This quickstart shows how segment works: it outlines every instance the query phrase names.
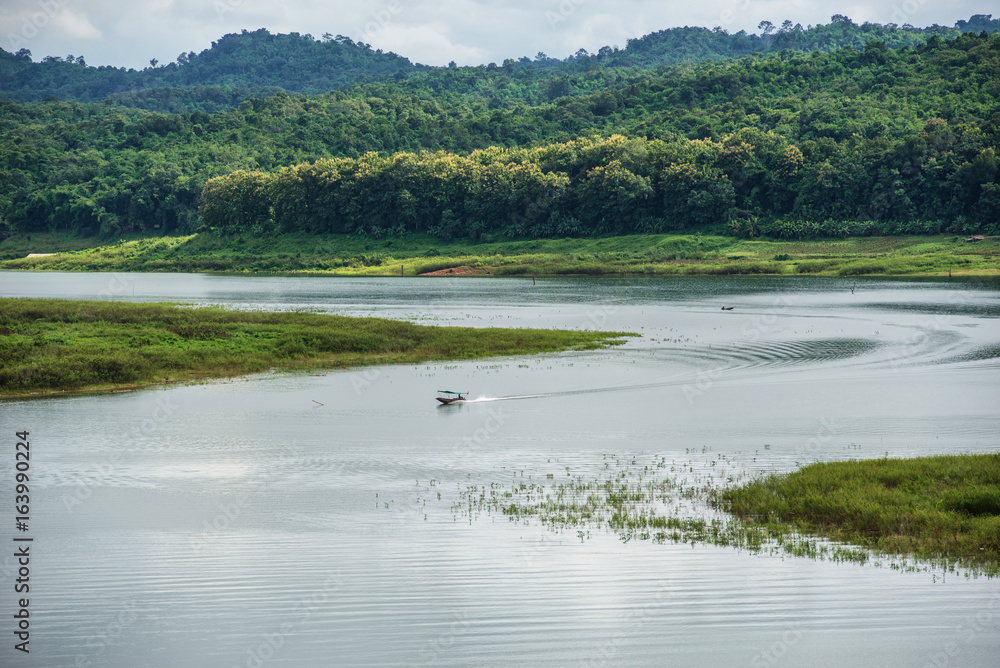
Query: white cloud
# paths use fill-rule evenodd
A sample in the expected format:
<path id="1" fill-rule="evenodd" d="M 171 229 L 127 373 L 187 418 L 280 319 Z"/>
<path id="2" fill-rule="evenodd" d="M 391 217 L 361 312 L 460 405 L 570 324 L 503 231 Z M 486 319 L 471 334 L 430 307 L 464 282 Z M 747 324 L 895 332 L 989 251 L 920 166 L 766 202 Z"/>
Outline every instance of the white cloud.
<path id="1" fill-rule="evenodd" d="M 371 43 L 374 47 L 396 52 L 409 58 L 411 62 L 431 64 L 445 64 L 452 60 L 462 63 L 482 63 L 489 57 L 489 53 L 485 50 L 472 45 L 454 43 L 450 36 L 451 31 L 446 24 L 437 22 L 416 25 L 390 24 L 371 37 Z"/>
<path id="2" fill-rule="evenodd" d="M 102 32 L 92 24 L 87 16 L 79 14 L 68 7 L 53 17 L 52 24 L 53 30 L 59 32 L 62 38 L 70 40 L 93 40 L 102 38 Z"/>

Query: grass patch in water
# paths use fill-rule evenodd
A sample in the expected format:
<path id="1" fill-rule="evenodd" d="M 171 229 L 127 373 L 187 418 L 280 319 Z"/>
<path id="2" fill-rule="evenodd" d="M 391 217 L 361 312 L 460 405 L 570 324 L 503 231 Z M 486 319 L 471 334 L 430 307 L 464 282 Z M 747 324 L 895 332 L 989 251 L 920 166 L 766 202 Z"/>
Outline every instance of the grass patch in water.
<path id="1" fill-rule="evenodd" d="M 103 389 L 175 380 L 242 375 L 274 368 L 292 369 L 415 362 L 592 349 L 618 344 L 634 334 L 535 329 L 440 327 L 376 318 L 362 318 L 295 312 L 243 312 L 213 307 L 187 308 L 169 304 L 33 299 L 0 299 L 0 397 L 8 397 L 57 391 Z"/>
<path id="2" fill-rule="evenodd" d="M 855 562 L 906 570 L 938 568 L 956 573 L 960 565 L 968 574 L 996 576 L 1000 562 L 1000 497 L 1000 455 L 969 455 L 901 460 L 855 461 L 813 465 L 789 475 L 774 475 L 747 482 L 737 463 L 723 455 L 708 455 L 712 461 L 701 464 L 638 456 L 605 455 L 603 469 L 597 474 L 528 474 L 515 472 L 512 484 L 467 485 L 452 508 L 453 515 L 474 519 L 483 513 L 506 516 L 511 522 L 537 522 L 555 532 L 575 531 L 582 541 L 594 530 L 611 531 L 624 541 L 637 540 L 728 546 L 753 552 Z"/>
<path id="3" fill-rule="evenodd" d="M 990 454 L 815 463 L 788 475 L 772 475 L 716 494 L 719 505 L 753 527 L 783 525 L 785 532 L 806 532 L 885 553 L 910 554 L 920 558 L 949 558 L 990 565 L 995 572 L 1000 559 L 1000 454 Z"/>

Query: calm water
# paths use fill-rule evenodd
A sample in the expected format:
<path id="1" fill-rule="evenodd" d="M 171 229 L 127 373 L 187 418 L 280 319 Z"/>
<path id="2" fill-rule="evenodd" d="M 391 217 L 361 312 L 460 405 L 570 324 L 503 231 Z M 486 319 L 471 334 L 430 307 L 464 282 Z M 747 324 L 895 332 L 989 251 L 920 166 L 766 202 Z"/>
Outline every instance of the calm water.
<path id="1" fill-rule="evenodd" d="M 995 282 L 711 279 L 374 279 L 19 273 L 0 272 L 0 295 L 204 303 L 404 318 L 428 324 L 599 328 L 643 334 L 617 350 L 498 360 L 330 371 L 316 375 L 278 375 L 125 394 L 0 403 L 0 426 L 12 444 L 14 430 L 29 429 L 32 443 L 31 655 L 13 651 L 13 549 L 0 552 L 0 665 L 48 666 L 556 666 L 737 665 L 760 666 L 995 666 L 1000 648 L 1000 581 L 742 553 L 728 548 L 621 541 L 596 529 L 588 540 L 487 514 L 469 518 L 452 510 L 466 487 L 598 472 L 608 457 L 668 458 L 694 479 L 793 468 L 814 461 L 999 450 L 1000 286 Z M 436 389 L 468 390 L 481 400 L 453 408 L 433 404 Z M 7 526 L 12 527 L 12 446 L 0 474 Z"/>

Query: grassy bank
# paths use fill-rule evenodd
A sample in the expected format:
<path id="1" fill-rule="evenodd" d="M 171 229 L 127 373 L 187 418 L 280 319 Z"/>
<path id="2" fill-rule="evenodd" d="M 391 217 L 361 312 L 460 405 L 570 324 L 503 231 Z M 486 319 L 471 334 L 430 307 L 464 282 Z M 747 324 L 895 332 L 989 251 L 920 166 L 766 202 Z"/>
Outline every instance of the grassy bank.
<path id="1" fill-rule="evenodd" d="M 79 391 L 143 385 L 158 382 L 239 375 L 275 368 L 287 369 L 416 362 L 438 359 L 467 359 L 501 355 L 519 355 L 578 349 L 593 349 L 618 343 L 627 334 L 529 329 L 471 328 L 422 326 L 392 320 L 297 313 L 238 312 L 216 308 L 183 308 L 176 305 L 34 299 L 0 299 L 0 398 L 63 391 Z"/>
<path id="2" fill-rule="evenodd" d="M 849 276 L 884 275 L 940 276 L 955 275 L 1000 275 L 1000 237 L 972 244 L 956 236 L 869 237 L 794 241 L 743 240 L 721 235 L 673 234 L 483 242 L 474 244 L 446 243 L 426 235 L 410 235 L 383 241 L 340 235 L 289 234 L 272 237 L 228 236 L 206 233 L 182 237 L 132 237 L 112 244 L 62 235 L 15 236 L 0 243 L 0 269 L 82 271 L 174 271 L 285 272 L 339 275 L 522 275 L 625 274 L 680 275 L 751 274 Z M 57 253 L 46 257 L 27 258 L 28 253 Z"/>
<path id="3" fill-rule="evenodd" d="M 467 486 L 451 509 L 454 515 L 472 519 L 485 515 L 501 516 L 518 523 L 538 523 L 557 533 L 575 533 L 582 541 L 599 530 L 614 533 L 623 541 L 640 540 L 714 545 L 761 553 L 874 564 L 904 570 L 939 568 L 953 572 L 958 564 L 968 573 L 996 575 L 1000 566 L 1000 455 L 967 455 L 896 460 L 851 461 L 808 466 L 795 473 L 747 481 L 739 463 L 728 456 L 702 449 L 701 458 L 693 450 L 689 460 L 646 455 L 605 455 L 599 473 L 571 474 L 571 467 L 553 463 L 549 469 L 513 471 L 513 482 L 497 481 Z"/>
<path id="4" fill-rule="evenodd" d="M 736 488 L 724 490 L 718 496 L 719 505 L 750 525 L 784 533 L 810 533 L 885 553 L 910 554 L 923 558 L 947 558 L 1000 565 L 1000 454 L 836 462 L 811 464 L 789 475 L 772 475 Z"/>

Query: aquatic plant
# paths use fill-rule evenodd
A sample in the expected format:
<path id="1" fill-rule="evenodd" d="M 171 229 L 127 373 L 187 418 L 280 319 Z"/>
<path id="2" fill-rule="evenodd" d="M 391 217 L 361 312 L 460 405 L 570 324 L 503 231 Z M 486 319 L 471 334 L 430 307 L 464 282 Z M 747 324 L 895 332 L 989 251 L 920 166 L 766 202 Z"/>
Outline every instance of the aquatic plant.
<path id="1" fill-rule="evenodd" d="M 780 523 L 797 531 L 813 533 L 882 552 L 912 554 L 924 558 L 954 558 L 996 569 L 1000 559 L 1000 454 L 987 454 L 815 463 L 788 475 L 768 475 L 741 486 L 714 492 L 711 500 L 719 507 L 753 525 Z"/>
<path id="2" fill-rule="evenodd" d="M 724 546 L 754 552 L 869 564 L 904 570 L 937 569 L 974 575 L 997 576 L 1000 552 L 997 484 L 1000 480 L 1000 455 L 985 455 L 815 464 L 789 475 L 770 475 L 751 479 L 735 458 L 705 452 L 711 456 L 704 463 L 669 461 L 664 457 L 604 455 L 601 470 L 561 476 L 514 470 L 510 483 L 467 484 L 451 507 L 454 517 L 472 521 L 482 515 L 499 515 L 519 523 L 537 522 L 555 532 L 575 532 L 582 540 L 598 529 L 615 534 L 623 541 L 640 540 Z M 849 494 L 835 487 L 836 480 L 866 480 Z M 887 485 L 901 491 L 895 501 L 876 490 Z M 878 526 L 883 526 L 882 539 L 875 539 Z"/>

